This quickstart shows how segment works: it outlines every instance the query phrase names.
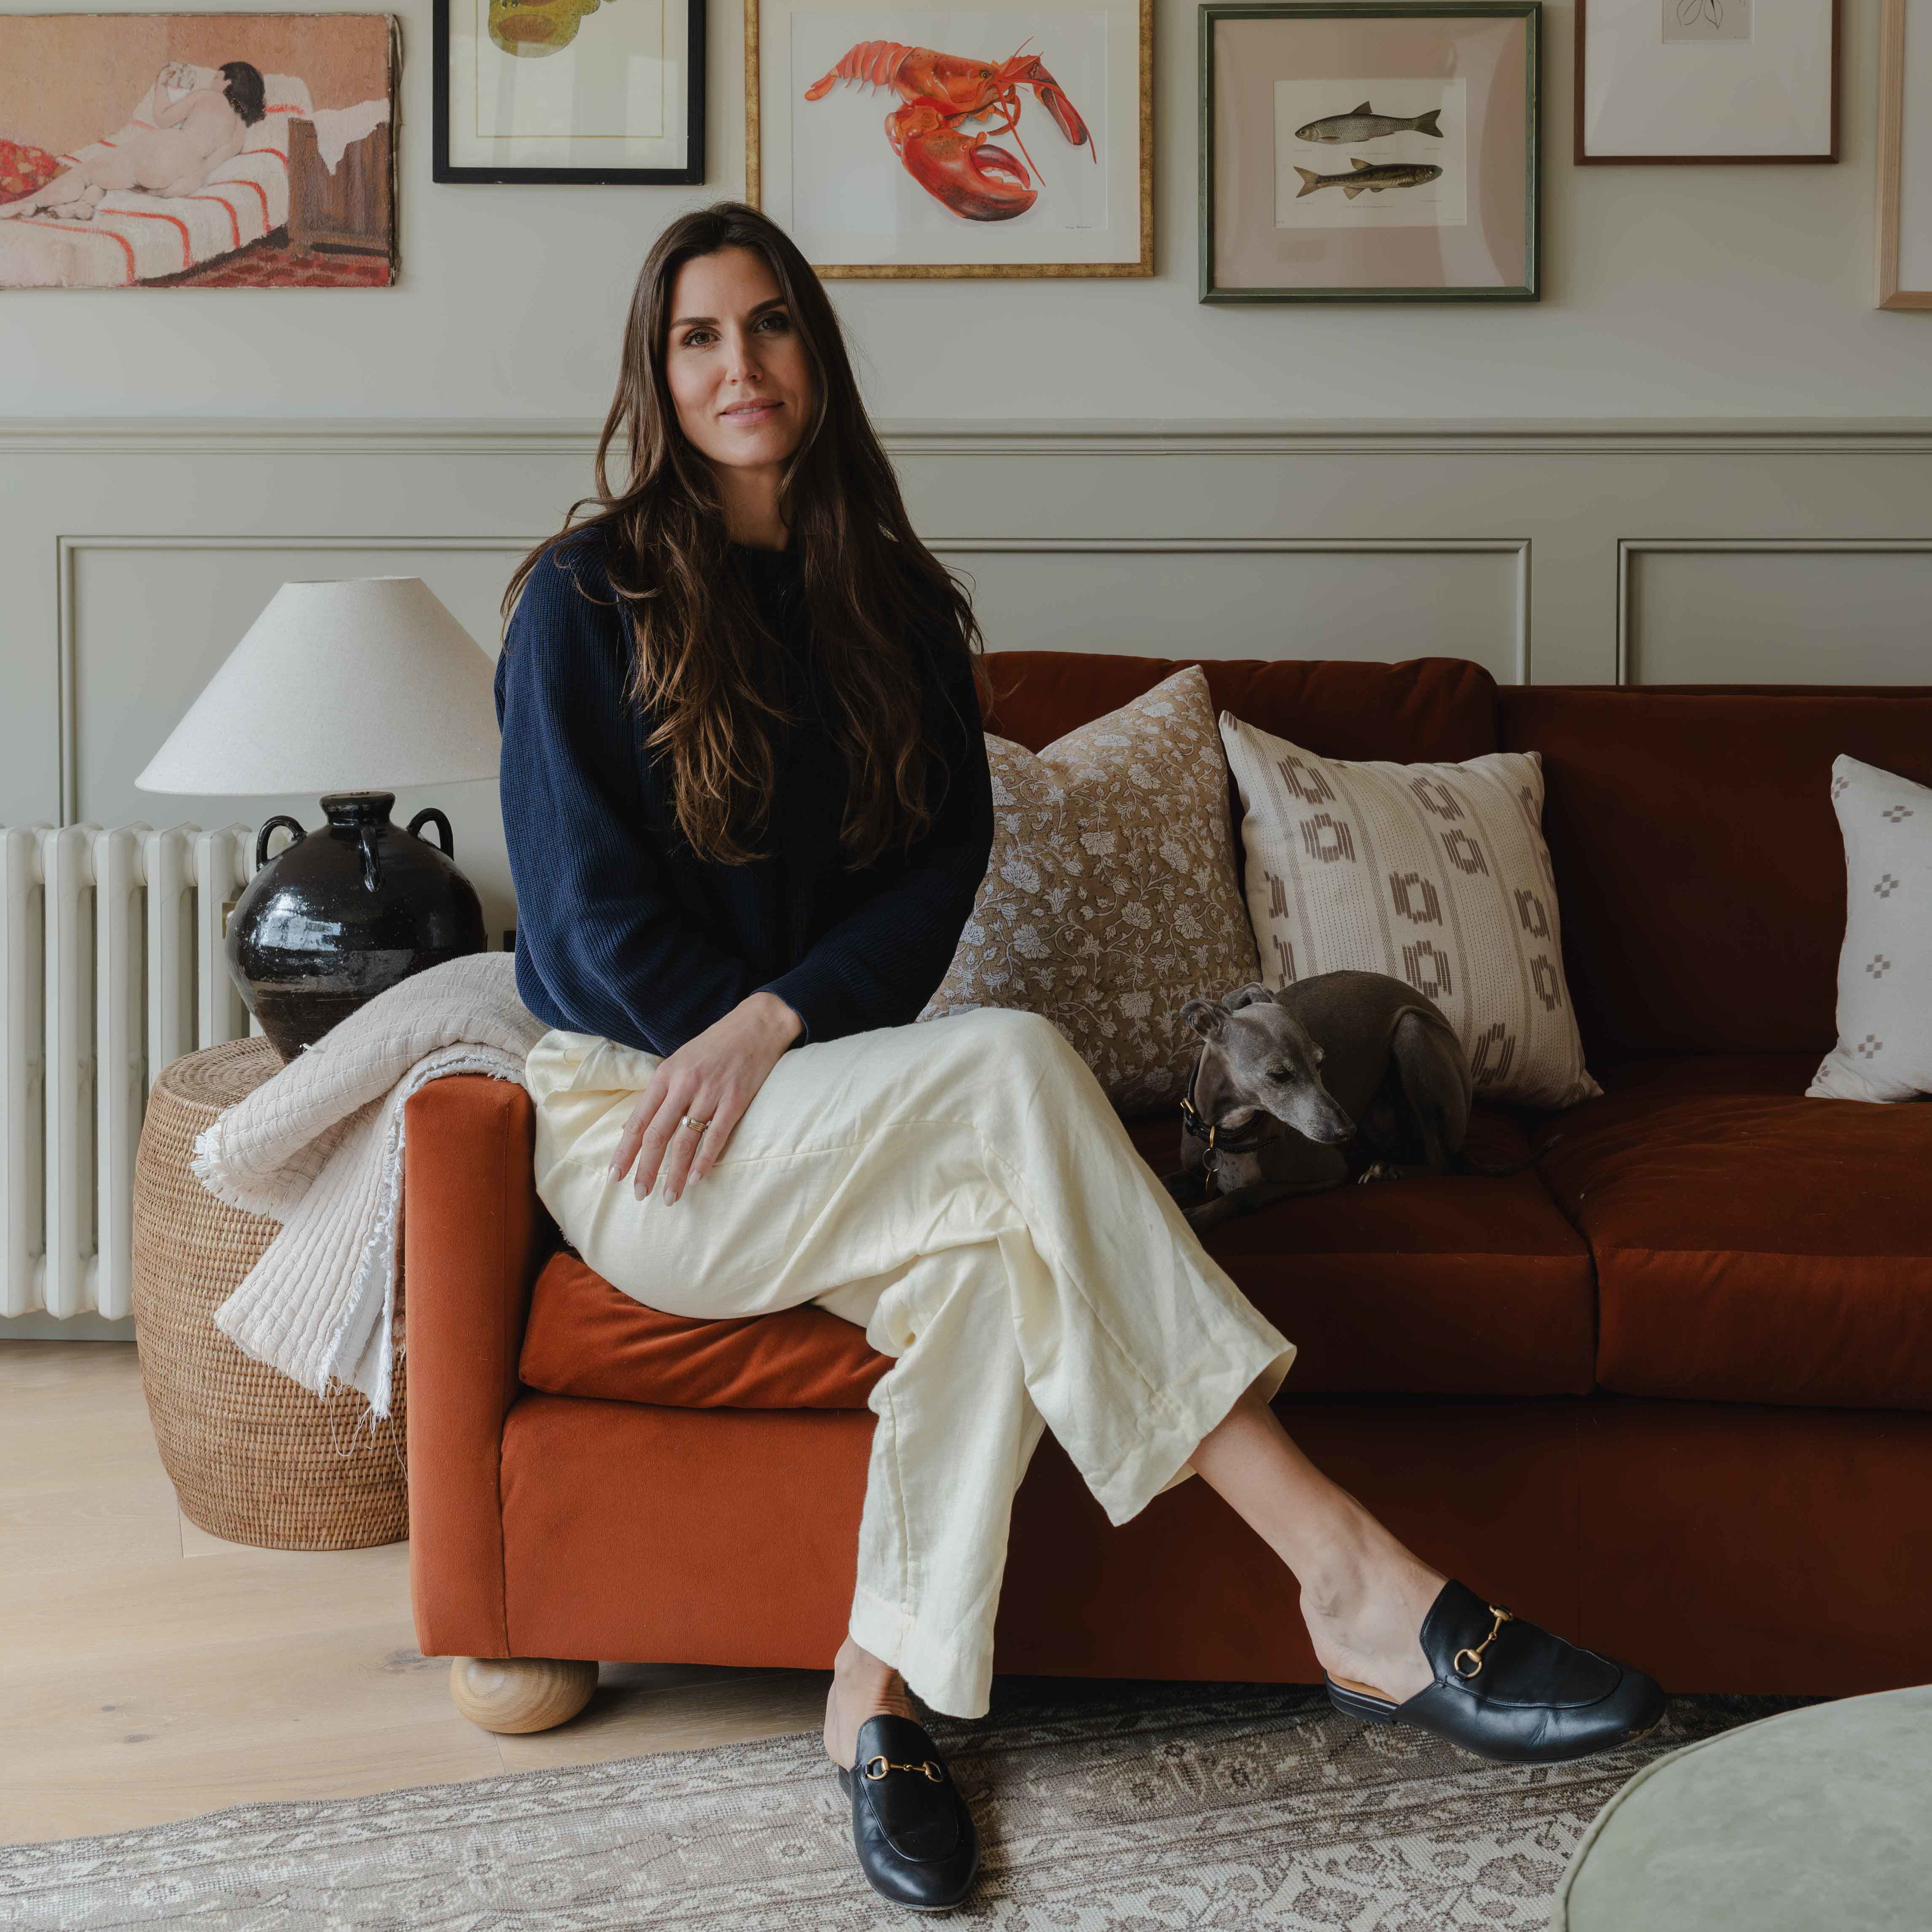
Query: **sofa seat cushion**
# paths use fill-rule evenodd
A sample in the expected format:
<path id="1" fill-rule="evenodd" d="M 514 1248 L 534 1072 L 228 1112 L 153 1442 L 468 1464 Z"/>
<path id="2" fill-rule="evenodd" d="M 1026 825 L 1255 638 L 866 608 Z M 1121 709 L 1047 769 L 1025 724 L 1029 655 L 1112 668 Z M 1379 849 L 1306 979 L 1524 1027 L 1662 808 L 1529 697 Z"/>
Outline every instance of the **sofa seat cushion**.
<path id="1" fill-rule="evenodd" d="M 1587 1393 L 1593 1385 L 1595 1292 L 1588 1250 L 1533 1168 L 1505 1178 L 1437 1176 L 1351 1186 L 1282 1201 L 1208 1230 L 1204 1244 L 1242 1289 L 1299 1350 L 1284 1394 L 1341 1392 L 1536 1395 Z M 1478 1107 L 1467 1144 L 1472 1157 L 1498 1166 L 1528 1158 L 1524 1132 L 1510 1113 Z M 1156 1174 L 1179 1166 L 1179 1118 L 1170 1112 L 1128 1123 L 1136 1146 Z"/>
<path id="2" fill-rule="evenodd" d="M 1932 1402 L 1932 1104 L 1887 1106 L 1804 1096 L 1816 1060 L 1807 1054 L 1690 1056 L 1633 1064 L 1606 1073 L 1606 1095 L 1544 1123 L 1537 1133 L 1545 1177 L 1591 1245 L 1598 1275 L 1600 1324 L 1597 1374 L 1604 1387 L 1624 1394 L 1774 1403 L 1924 1408 Z"/>
<path id="3" fill-rule="evenodd" d="M 1588 1253 L 1533 1170 L 1502 1179 L 1442 1178 L 1378 1184 L 1280 1202 L 1209 1231 L 1208 1250 L 1299 1350 L 1286 1392 L 1542 1395 L 1586 1392 L 1592 1385 L 1596 1324 Z M 754 1319 L 704 1322 L 660 1314 L 617 1290 L 566 1249 L 548 1261 L 535 1284 L 519 1370 L 525 1385 L 550 1394 L 688 1408 L 862 1409 L 889 1359 L 872 1351 L 860 1328 L 813 1306 Z M 1498 1165 L 1528 1156 L 1522 1130 L 1504 1112 L 1479 1108 L 1469 1140 L 1472 1154 Z M 1178 1115 L 1170 1110 L 1128 1123 L 1135 1144 L 1156 1174 L 1178 1165 Z"/>
<path id="4" fill-rule="evenodd" d="M 650 1309 L 611 1285 L 568 1249 L 560 1249 L 543 1267 L 534 1286 L 519 1366 L 524 1384 L 548 1394 L 689 1408 L 862 1409 L 890 1359 L 871 1349 L 861 1328 L 812 1305 L 761 1317 L 712 1321 L 676 1317 Z"/>

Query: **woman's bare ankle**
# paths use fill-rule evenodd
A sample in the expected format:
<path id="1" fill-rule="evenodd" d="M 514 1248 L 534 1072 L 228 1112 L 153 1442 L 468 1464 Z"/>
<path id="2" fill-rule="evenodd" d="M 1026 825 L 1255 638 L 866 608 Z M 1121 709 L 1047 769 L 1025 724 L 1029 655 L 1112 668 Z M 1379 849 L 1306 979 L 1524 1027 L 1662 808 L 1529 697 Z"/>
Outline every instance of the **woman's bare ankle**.
<path id="1" fill-rule="evenodd" d="M 856 1754 L 858 1731 L 868 1718 L 890 1714 L 918 1721 L 918 1714 L 900 1672 L 847 1637 L 836 1656 L 824 1725 L 824 1739 L 827 1755 L 842 1768 L 850 1768 Z"/>
<path id="2" fill-rule="evenodd" d="M 1391 1549 L 1379 1552 L 1353 1576 L 1327 1576 L 1318 1588 L 1304 1587 L 1301 1610 L 1318 1660 L 1330 1677 L 1369 1687 L 1400 1702 L 1428 1686 L 1432 1674 L 1420 1643 L 1420 1626 L 1445 1579 L 1390 1539 Z"/>

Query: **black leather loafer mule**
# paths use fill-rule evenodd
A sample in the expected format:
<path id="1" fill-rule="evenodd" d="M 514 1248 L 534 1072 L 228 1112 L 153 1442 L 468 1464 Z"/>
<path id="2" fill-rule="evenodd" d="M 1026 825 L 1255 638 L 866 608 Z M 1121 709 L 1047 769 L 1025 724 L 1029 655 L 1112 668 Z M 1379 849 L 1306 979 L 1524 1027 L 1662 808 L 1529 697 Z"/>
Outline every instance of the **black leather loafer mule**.
<path id="1" fill-rule="evenodd" d="M 970 1811 L 926 1730 L 912 1720 L 890 1714 L 870 1718 L 860 1729 L 855 1766 L 837 1772 L 851 1800 L 854 1845 L 861 1870 L 874 1890 L 894 1903 L 923 1911 L 944 1911 L 960 1905 L 970 1890 L 978 1867 L 980 1846 Z"/>
<path id="2" fill-rule="evenodd" d="M 1650 1677 L 1562 1640 L 1450 1581 L 1440 1591 L 1422 1625 L 1420 1643 L 1435 1676 L 1431 1685 L 1400 1703 L 1370 1686 L 1324 1677 L 1330 1700 L 1338 1711 L 1374 1723 L 1408 1722 L 1481 1756 L 1509 1762 L 1541 1762 L 1571 1760 L 1617 1747 L 1653 1729 L 1664 1713 L 1665 1694 Z"/>

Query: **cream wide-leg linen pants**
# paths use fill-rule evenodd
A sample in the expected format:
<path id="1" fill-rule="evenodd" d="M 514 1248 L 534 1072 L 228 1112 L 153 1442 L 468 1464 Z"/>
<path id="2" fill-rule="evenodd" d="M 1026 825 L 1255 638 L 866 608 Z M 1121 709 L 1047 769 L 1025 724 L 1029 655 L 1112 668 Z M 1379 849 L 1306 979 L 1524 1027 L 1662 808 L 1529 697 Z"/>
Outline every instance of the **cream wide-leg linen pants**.
<path id="1" fill-rule="evenodd" d="M 1023 1011 L 984 1009 L 794 1048 L 783 1055 L 740 1121 L 716 1168 L 671 1204 L 608 1174 L 622 1129 L 660 1057 L 590 1035 L 552 1030 L 530 1053 L 526 1076 L 536 1108 L 536 1191 L 584 1262 L 616 1287 L 664 1313 L 710 1318 L 750 1316 L 813 1302 L 864 1328 L 872 1347 L 896 1359 L 869 1398 L 875 1416 L 850 1633 L 940 1712 L 974 1718 L 988 1709 L 994 1617 L 1006 1552 L 1011 1504 L 1043 1427 L 1049 1427 L 1114 1523 L 1192 1473 L 1186 1459 L 1252 1384 L 1276 1393 L 1295 1352 L 1214 1261 L 1142 1160 L 1092 1072 L 1048 1021 Z"/>

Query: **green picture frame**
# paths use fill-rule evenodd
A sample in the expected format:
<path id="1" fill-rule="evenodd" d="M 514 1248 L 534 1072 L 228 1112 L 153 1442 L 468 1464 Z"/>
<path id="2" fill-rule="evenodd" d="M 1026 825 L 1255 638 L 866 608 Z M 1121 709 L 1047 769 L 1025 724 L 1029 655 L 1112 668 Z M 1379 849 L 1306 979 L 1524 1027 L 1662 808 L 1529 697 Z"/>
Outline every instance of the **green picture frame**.
<path id="1" fill-rule="evenodd" d="M 1386 0 L 1386 4 L 1340 4 L 1337 0 L 1212 0 L 1198 9 L 1198 299 L 1205 304 L 1312 302 L 1527 302 L 1540 300 L 1540 107 L 1542 45 L 1540 0 Z M 1385 175 L 1359 219 L 1351 206 L 1364 192 L 1347 170 L 1328 175 L 1296 166 L 1304 185 L 1289 206 L 1319 189 L 1340 188 L 1344 196 L 1325 196 L 1291 247 L 1280 242 L 1282 199 L 1273 175 L 1264 191 L 1254 179 L 1263 136 L 1256 88 L 1276 85 L 1275 112 L 1282 105 L 1280 88 L 1304 79 L 1298 65 L 1276 80 L 1264 48 L 1270 37 L 1284 50 L 1305 26 L 1340 45 L 1354 34 L 1364 50 L 1358 59 L 1340 52 L 1329 59 L 1339 87 L 1348 74 L 1394 74 L 1390 50 L 1415 38 L 1453 40 L 1456 23 L 1466 23 L 1496 77 L 1480 75 L 1486 125 L 1455 149 L 1427 148 L 1415 135 L 1437 133 L 1436 115 L 1415 113 L 1414 104 L 1366 117 L 1340 110 L 1294 132 L 1298 142 L 1312 128 L 1374 129 L 1368 136 L 1325 131 L 1312 139 L 1336 147 L 1352 169 Z M 1461 196 L 1455 218 L 1408 224 L 1389 219 L 1399 202 L 1379 200 L 1382 188 Z M 1231 26 L 1245 37 L 1238 76 L 1246 94 L 1244 130 L 1216 88 L 1220 33 Z M 1326 256 L 1316 265 L 1318 279 L 1266 279 L 1270 256 Z M 1496 36 L 1496 23 L 1520 21 L 1521 91 L 1514 86 L 1514 35 Z M 1485 151 L 1501 146 L 1512 153 L 1521 140 L 1521 182 Z M 1437 283 L 1412 266 L 1440 257 L 1443 280 Z M 1238 196 L 1216 169 L 1245 170 Z M 1393 134 L 1412 136 L 1403 148 L 1372 147 Z M 1265 201 L 1270 218 L 1258 222 L 1254 211 Z M 1343 272 L 1319 279 L 1319 270 L 1334 264 Z M 1419 72 L 1446 71 L 1439 64 L 1417 63 Z M 1419 166 L 1425 153 L 1443 164 Z M 1391 89 L 1420 83 L 1390 80 Z M 1282 157 L 1270 147 L 1276 174 Z"/>

